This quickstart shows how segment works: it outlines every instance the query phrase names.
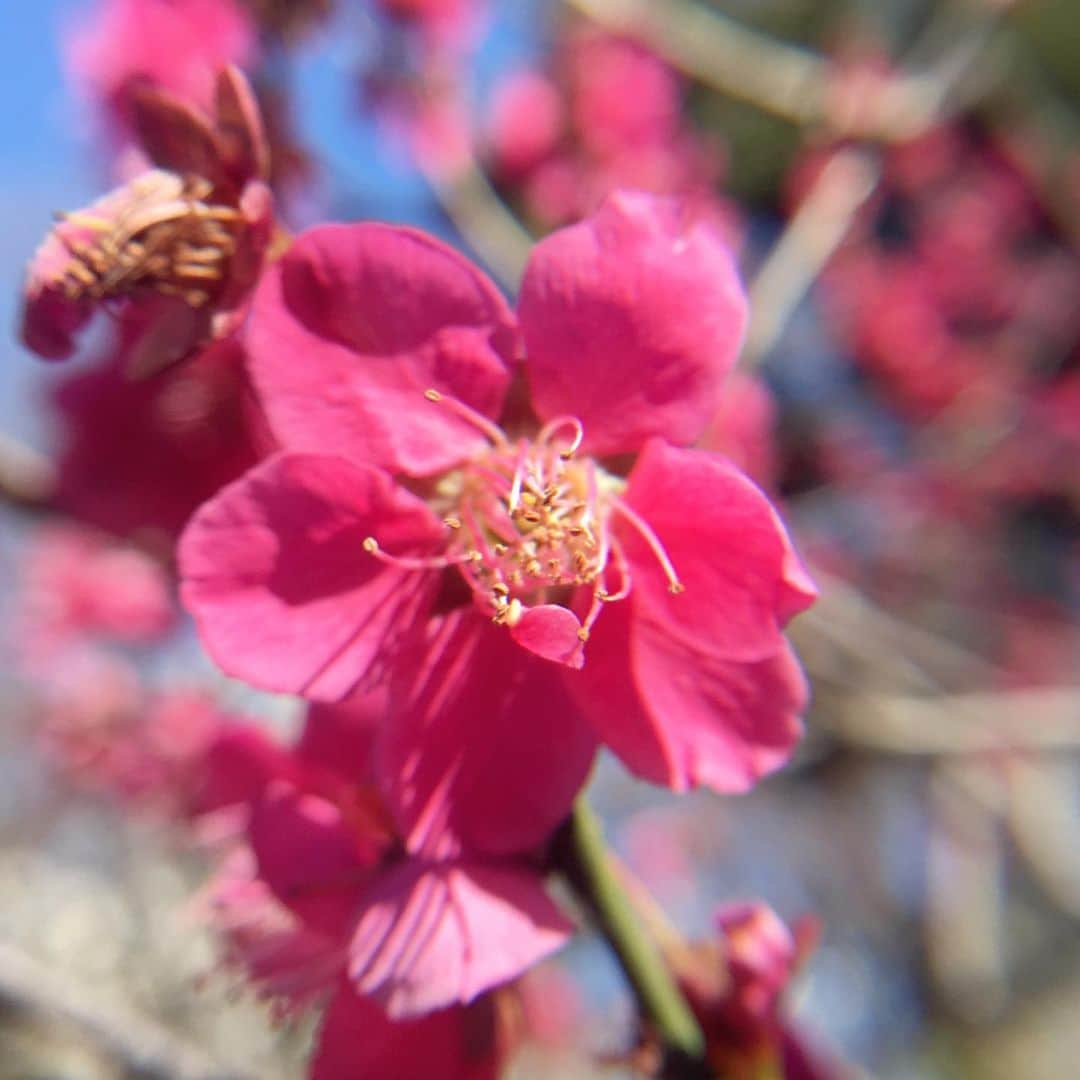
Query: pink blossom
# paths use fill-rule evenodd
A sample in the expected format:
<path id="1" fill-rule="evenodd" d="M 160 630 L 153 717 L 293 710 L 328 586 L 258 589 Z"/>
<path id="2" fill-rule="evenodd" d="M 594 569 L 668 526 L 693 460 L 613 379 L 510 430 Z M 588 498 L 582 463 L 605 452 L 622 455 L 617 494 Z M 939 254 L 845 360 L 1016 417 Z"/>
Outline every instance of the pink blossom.
<path id="1" fill-rule="evenodd" d="M 244 8 L 233 0 L 101 0 L 96 11 L 69 39 L 70 64 L 75 77 L 95 102 L 105 105 L 121 123 L 129 118 L 131 88 L 145 82 L 168 92 L 197 108 L 210 108 L 218 69 L 231 64 L 246 66 L 256 57 L 257 45 L 255 31 Z"/>
<path id="2" fill-rule="evenodd" d="M 333 767 L 322 755 L 331 746 L 347 747 L 372 719 L 362 704 L 353 716 L 348 708 L 312 708 L 305 727 L 324 729 L 314 740 L 305 734 L 279 779 L 251 794 L 248 833 L 252 860 L 231 859 L 210 895 L 216 921 L 226 932 L 234 958 L 245 964 L 266 992 L 303 1004 L 323 982 L 347 975 L 354 990 L 379 1001 L 389 1017 L 399 1019 L 428 1014 L 455 1005 L 468 1005 L 489 989 L 513 978 L 564 942 L 570 927 L 546 895 L 538 866 L 524 849 L 498 858 L 458 853 L 447 859 L 404 858 L 391 821 L 370 778 L 374 771 L 352 752 Z M 311 757 L 313 745 L 323 750 Z"/>
<path id="3" fill-rule="evenodd" d="M 674 71 L 640 43 L 601 32 L 576 28 L 560 41 L 556 64 L 551 72 L 531 71 L 517 73 L 496 89 L 487 126 L 487 157 L 494 177 L 514 201 L 521 201 L 527 214 L 547 226 L 563 224 L 593 210 L 612 190 L 628 187 L 694 199 L 701 211 L 727 223 L 735 214 L 712 192 L 722 166 L 722 156 L 684 123 L 681 107 L 682 88 Z"/>
<path id="4" fill-rule="evenodd" d="M 151 691 L 141 684 L 134 668 L 121 659 L 86 650 L 66 655 L 49 682 L 42 685 L 33 715 L 40 740 L 52 763 L 77 786 L 97 792 L 142 812 L 171 819 L 191 819 L 244 801 L 266 781 L 250 772 L 217 777 L 206 769 L 219 744 L 257 730 L 221 709 L 209 694 L 194 690 Z"/>
<path id="5" fill-rule="evenodd" d="M 802 920 L 793 933 L 771 909 L 760 903 L 734 903 L 721 908 L 715 919 L 717 939 L 682 951 L 671 958 L 674 970 L 705 1035 L 708 1060 L 718 1074 L 738 1080 L 748 1080 L 765 1074 L 784 1080 L 842 1080 L 850 1075 L 846 1067 L 814 1046 L 791 1022 L 785 1013 L 784 996 L 816 938 L 817 930 L 812 920 Z"/>
<path id="6" fill-rule="evenodd" d="M 703 434 L 741 340 L 746 306 L 728 251 L 711 229 L 682 220 L 673 206 L 641 195 L 619 194 L 588 221 L 550 236 L 532 252 L 515 318 L 486 277 L 449 249 L 416 231 L 379 225 L 331 226 L 306 233 L 268 276 L 255 302 L 248 340 L 253 375 L 275 434 L 286 448 L 200 509 L 180 544 L 184 596 L 213 655 L 228 673 L 271 689 L 335 701 L 358 687 L 388 686 L 394 720 L 378 730 L 386 786 L 411 850 L 446 852 L 442 845 L 507 851 L 541 838 L 559 820 L 584 777 L 598 736 L 639 775 L 679 789 L 698 783 L 739 791 L 785 760 L 797 736 L 806 685 L 780 631 L 815 595 L 769 502 L 725 459 L 685 447 Z M 536 421 L 528 413 L 522 386 L 506 396 L 520 355 Z"/>
<path id="7" fill-rule="evenodd" d="M 65 376 L 50 392 L 59 423 L 55 504 L 63 511 L 100 528 L 166 549 L 194 508 L 257 461 L 264 438 L 243 367 L 243 351 L 233 338 L 204 347 L 185 364 L 172 367 L 151 379 L 133 380 L 127 377 L 132 354 L 145 339 L 146 313 L 135 311 L 120 321 L 118 342 L 108 346 L 98 365 Z"/>
<path id="8" fill-rule="evenodd" d="M 146 375 L 187 356 L 203 342 L 223 338 L 236 329 L 258 275 L 273 231 L 272 197 L 264 181 L 269 169 L 265 136 L 250 87 L 237 69 L 225 68 L 217 76 L 212 118 L 164 92 L 144 87 L 132 92 L 133 113 L 141 144 L 154 166 L 85 209 L 65 215 L 40 246 L 28 270 L 21 334 L 26 345 L 47 360 L 65 359 L 74 352 L 78 333 L 101 307 L 142 312 L 144 337 L 128 356 L 132 375 Z"/>
<path id="9" fill-rule="evenodd" d="M 446 1080 L 497 1080 L 505 1055 L 500 1042 L 500 1019 L 496 997 L 488 994 L 467 1006 L 453 1006 L 413 1019 L 390 1019 L 375 1001 L 356 993 L 346 982 L 335 993 L 323 1019 L 310 1075 L 312 1080 L 344 1080 L 349 1077 L 378 1077 L 382 1080 L 412 1080 L 416 1077 L 437 1076 Z"/>

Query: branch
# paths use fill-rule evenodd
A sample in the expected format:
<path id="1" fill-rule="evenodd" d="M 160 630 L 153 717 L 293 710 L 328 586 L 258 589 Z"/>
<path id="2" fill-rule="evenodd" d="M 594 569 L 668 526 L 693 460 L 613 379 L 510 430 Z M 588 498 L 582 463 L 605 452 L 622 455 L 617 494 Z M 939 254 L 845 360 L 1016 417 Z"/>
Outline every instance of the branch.
<path id="1" fill-rule="evenodd" d="M 645 931 L 621 884 L 605 845 L 599 821 L 582 796 L 576 803 L 571 817 L 557 835 L 555 846 L 556 863 L 578 896 L 584 901 L 614 952 L 637 998 L 643 1013 L 655 1027 L 666 1052 L 666 1075 L 685 1077 L 710 1075 L 703 1065 L 704 1039 L 700 1027 L 667 968 L 655 943 Z"/>
<path id="2" fill-rule="evenodd" d="M 496 192 L 473 156 L 456 157 L 457 165 L 453 170 L 441 170 L 430 165 L 422 154 L 417 156 L 417 163 L 446 213 L 462 237 L 508 289 L 517 291 L 534 239 Z"/>
<path id="3" fill-rule="evenodd" d="M 825 709 L 817 720 L 818 727 L 846 740 L 879 751 L 915 755 L 959 755 L 1010 750 L 1041 751 L 1074 750 L 1080 748 L 1080 687 L 1060 687 L 1041 689 L 973 692 L 927 697 L 897 694 L 855 693 L 843 710 Z"/>
<path id="4" fill-rule="evenodd" d="M 749 288 L 751 321 L 740 363 L 746 367 L 754 367 L 767 355 L 779 339 L 790 318 L 844 238 L 857 212 L 874 190 L 880 171 L 877 161 L 868 152 L 847 148 L 834 154 L 818 176 L 811 190 L 787 225 L 780 239 L 773 248 Z"/>
<path id="5" fill-rule="evenodd" d="M 54 467 L 47 458 L 12 437 L 0 432 L 0 498 L 22 507 L 41 507 L 48 503 L 55 489 L 56 479 Z"/>
<path id="6" fill-rule="evenodd" d="M 994 12 L 981 17 L 941 62 L 922 72 L 883 77 L 873 95 L 846 112 L 836 109 L 832 63 L 812 51 L 777 40 L 715 10 L 684 0 L 566 0 L 568 5 L 607 30 L 639 38 L 676 68 L 712 89 L 802 126 L 825 125 L 837 136 L 890 141 L 909 140 L 940 119 L 943 105 L 961 80 L 973 72 L 997 22 Z M 977 74 L 988 77 L 989 65 Z"/>

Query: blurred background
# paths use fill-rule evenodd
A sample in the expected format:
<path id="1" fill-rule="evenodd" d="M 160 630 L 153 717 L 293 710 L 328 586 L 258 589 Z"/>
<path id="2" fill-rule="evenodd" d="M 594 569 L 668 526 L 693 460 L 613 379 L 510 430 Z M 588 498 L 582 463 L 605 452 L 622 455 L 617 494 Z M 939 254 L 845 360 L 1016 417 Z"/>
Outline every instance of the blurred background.
<path id="1" fill-rule="evenodd" d="M 815 689 L 806 740 L 794 763 L 744 798 L 672 797 L 631 781 L 610 761 L 599 768 L 592 793 L 618 852 L 684 935 L 705 936 L 720 902 L 760 897 L 790 921 L 812 914 L 821 930 L 790 1001 L 797 1022 L 868 1075 L 892 1078 L 1058 1078 L 1074 1075 L 1080 1055 L 1080 677 L 1080 16 L 1074 0 L 489 0 L 425 22 L 423 3 L 237 2 L 253 29 L 240 50 L 270 117 L 277 191 L 291 228 L 326 220 L 384 219 L 428 227 L 473 254 L 512 292 L 529 239 L 581 216 L 616 185 L 680 195 L 724 229 L 737 249 L 754 312 L 743 361 L 706 439 L 777 496 L 823 597 L 791 630 Z M 70 633 L 54 597 L 82 572 L 107 573 L 105 534 L 71 532 L 73 519 L 159 554 L 160 538 L 138 515 L 173 456 L 126 471 L 103 492 L 83 473 L 115 432 L 160 408 L 158 399 L 109 396 L 92 344 L 63 368 L 44 365 L 16 342 L 24 267 L 58 211 L 88 205 L 122 175 L 123 139 L 102 103 L 109 59 L 104 2 L 40 0 L 8 6 L 0 46 L 9 98 L 0 115 L 0 312 L 10 329 L 0 370 L 0 616 L 3 630 L 0 778 L 0 1080 L 181 1076 L 299 1077 L 312 1021 L 277 1023 L 219 963 L 192 898 L 208 869 L 160 804 L 130 784 L 102 744 L 169 694 L 197 692 L 288 732 L 297 708 L 224 681 L 171 607 L 144 635 Z M 632 1008 L 603 943 L 584 939 L 536 977 L 538 1043 L 514 1075 L 600 1076 L 580 1047 L 611 1053 L 628 1041 Z M 40 495 L 59 475 L 64 513 Z"/>

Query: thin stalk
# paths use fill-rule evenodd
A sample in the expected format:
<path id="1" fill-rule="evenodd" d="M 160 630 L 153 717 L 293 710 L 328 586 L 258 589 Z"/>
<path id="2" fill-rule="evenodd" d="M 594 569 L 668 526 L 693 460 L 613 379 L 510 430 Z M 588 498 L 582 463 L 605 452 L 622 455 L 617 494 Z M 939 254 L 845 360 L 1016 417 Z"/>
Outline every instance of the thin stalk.
<path id="1" fill-rule="evenodd" d="M 554 859 L 579 898 L 584 902 L 614 952 L 646 1018 L 656 1030 L 666 1052 L 666 1077 L 711 1076 L 703 1060 L 705 1042 L 701 1029 L 656 946 L 645 929 L 621 883 L 604 841 L 601 824 L 583 796 L 579 798 L 556 840 Z"/>

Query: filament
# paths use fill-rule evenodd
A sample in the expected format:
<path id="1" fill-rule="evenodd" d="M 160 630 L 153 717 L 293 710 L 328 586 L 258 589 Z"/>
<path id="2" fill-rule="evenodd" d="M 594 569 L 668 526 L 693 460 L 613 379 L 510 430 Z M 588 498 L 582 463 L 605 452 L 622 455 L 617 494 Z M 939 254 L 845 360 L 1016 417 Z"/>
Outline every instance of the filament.
<path id="1" fill-rule="evenodd" d="M 653 530 L 638 514 L 621 499 L 616 497 L 612 499 L 612 508 L 621 514 L 634 527 L 650 549 L 662 568 L 668 581 L 668 591 L 674 595 L 682 593 L 685 589 L 665 549 Z"/>

